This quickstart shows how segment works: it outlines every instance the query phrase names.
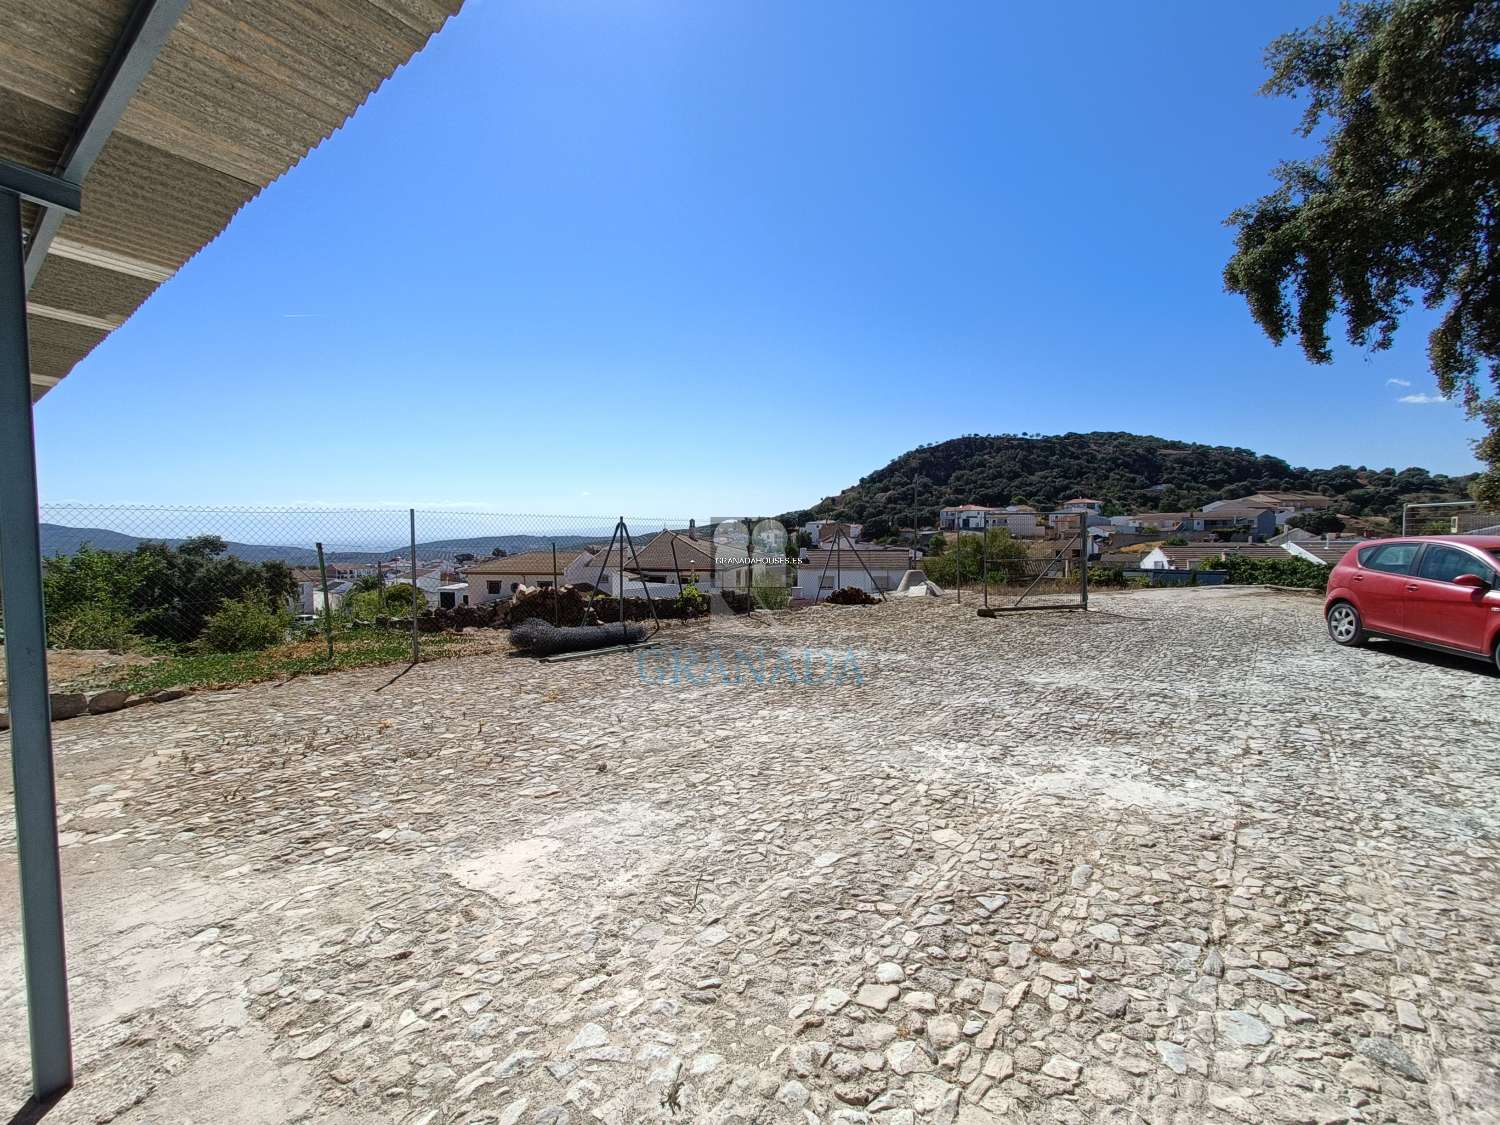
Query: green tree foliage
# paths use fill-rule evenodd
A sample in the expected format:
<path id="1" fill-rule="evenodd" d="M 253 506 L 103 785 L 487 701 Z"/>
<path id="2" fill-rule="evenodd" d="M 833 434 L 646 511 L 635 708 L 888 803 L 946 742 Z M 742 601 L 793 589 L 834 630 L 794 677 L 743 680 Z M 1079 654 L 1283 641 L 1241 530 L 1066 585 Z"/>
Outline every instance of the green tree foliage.
<path id="1" fill-rule="evenodd" d="M 397 582 L 381 587 L 372 580 L 371 584 L 361 589 L 356 585 L 346 603 L 352 616 L 359 621 L 372 621 L 381 616 L 390 617 L 410 617 L 414 607 L 420 612 L 428 607 L 425 596 L 408 582 Z"/>
<path id="2" fill-rule="evenodd" d="M 1331 511 L 1306 512 L 1292 517 L 1287 520 L 1288 527 L 1301 529 L 1317 535 L 1338 534 L 1343 531 L 1343 522 L 1337 514 Z"/>
<path id="3" fill-rule="evenodd" d="M 117 637 L 109 646 L 120 647 L 127 635 L 176 644 L 188 644 L 199 639 L 209 618 L 228 602 L 253 602 L 271 613 L 281 613 L 297 588 L 288 566 L 278 561 L 251 564 L 228 555 L 222 538 L 203 535 L 174 547 L 160 543 L 143 543 L 131 552 L 97 551 L 86 546 L 74 555 L 46 559 L 44 573 L 44 593 L 52 643 L 78 646 L 93 638 Z"/>
<path id="4" fill-rule="evenodd" d="M 1214 565 L 1214 569 L 1227 569 L 1229 584 L 1258 584 L 1322 590 L 1326 589 L 1330 568 L 1305 559 L 1290 557 L 1284 559 L 1248 558 L 1231 555 Z"/>
<path id="5" fill-rule="evenodd" d="M 1500 163 L 1500 6 L 1492 0 L 1378 0 L 1343 4 L 1338 14 L 1275 40 L 1266 52 L 1270 74 L 1262 93 L 1307 98 L 1299 133 L 1319 140 L 1322 151 L 1313 159 L 1284 162 L 1275 171 L 1278 188 L 1227 220 L 1238 229 L 1236 252 L 1224 270 L 1226 289 L 1245 297 L 1254 318 L 1277 345 L 1294 333 L 1312 363 L 1331 362 L 1328 321 L 1340 312 L 1351 344 L 1385 350 L 1416 296 L 1443 316 L 1428 338 L 1428 358 L 1442 395 L 1459 400 L 1490 429 L 1475 450 L 1490 469 L 1473 484 L 1477 499 L 1500 502 L 1500 396 L 1488 392 L 1487 382 L 1500 389 Z"/>
<path id="6" fill-rule="evenodd" d="M 285 641 L 290 623 L 290 615 L 283 611 L 274 611 L 257 599 L 227 601 L 208 618 L 197 647 L 207 652 L 230 653 L 263 649 Z"/>
<path id="7" fill-rule="evenodd" d="M 1465 499 L 1472 477 L 1448 477 L 1419 468 L 1372 468 L 1341 465 L 1326 469 L 1298 468 L 1281 459 L 1257 454 L 1247 449 L 1171 441 L 1157 437 L 1115 432 L 1091 432 L 1051 436 L 971 435 L 911 450 L 815 507 L 779 517 L 788 525 L 824 518 L 862 522 L 867 536 L 876 540 L 912 523 L 912 474 L 929 483 L 919 486 L 920 519 L 934 525 L 941 508 L 966 503 L 1000 506 L 1025 503 L 1047 512 L 1065 500 L 1082 495 L 1098 499 L 1123 512 L 1178 512 L 1264 490 L 1316 492 L 1336 500 L 1339 510 L 1355 516 L 1398 517 L 1404 501 Z"/>
<path id="8" fill-rule="evenodd" d="M 1026 576 L 1029 559 L 1025 544 L 1013 539 L 1005 529 L 991 529 L 981 535 L 977 532 L 963 535 L 942 554 L 936 557 L 929 555 L 922 560 L 923 569 L 929 578 L 941 585 L 954 585 L 961 579 L 966 583 L 980 581 L 987 564 L 991 582 L 1003 584 L 1013 583 Z"/>

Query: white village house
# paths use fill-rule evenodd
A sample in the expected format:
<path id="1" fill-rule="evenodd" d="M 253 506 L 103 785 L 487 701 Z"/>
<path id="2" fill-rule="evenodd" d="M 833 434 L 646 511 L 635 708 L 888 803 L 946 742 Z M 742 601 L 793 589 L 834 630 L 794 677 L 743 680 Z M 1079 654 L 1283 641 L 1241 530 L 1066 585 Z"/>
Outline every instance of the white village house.
<path id="1" fill-rule="evenodd" d="M 462 604 L 477 605 L 510 599 L 521 586 L 550 587 L 554 580 L 554 554 L 549 550 L 542 552 L 532 552 L 487 559 L 467 567 L 465 571 L 466 601 Z M 598 565 L 588 566 L 593 556 L 576 548 L 558 549 L 555 559 L 557 580 L 564 586 L 593 581 Z"/>
<path id="2" fill-rule="evenodd" d="M 1028 505 L 1011 505 L 1003 507 L 991 507 L 980 505 L 967 504 L 941 509 L 939 524 L 943 531 L 975 531 L 983 529 L 1000 529 L 1008 531 L 1014 538 L 1036 538 L 1043 535 L 1044 530 L 1039 523 L 1039 514 L 1036 509 Z"/>
<path id="3" fill-rule="evenodd" d="M 907 548 L 853 546 L 846 541 L 833 548 L 809 549 L 798 566 L 794 596 L 811 601 L 819 600 L 838 589 L 853 586 L 873 594 L 882 594 L 896 589 L 906 571 L 913 568 L 913 553 Z"/>

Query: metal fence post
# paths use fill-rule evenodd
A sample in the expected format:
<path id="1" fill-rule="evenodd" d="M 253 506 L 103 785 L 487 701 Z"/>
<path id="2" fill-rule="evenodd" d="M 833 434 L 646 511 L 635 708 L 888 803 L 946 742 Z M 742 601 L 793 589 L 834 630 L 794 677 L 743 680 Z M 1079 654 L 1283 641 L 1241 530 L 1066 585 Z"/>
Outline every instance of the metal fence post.
<path id="1" fill-rule="evenodd" d="M 556 543 L 554 539 L 551 543 L 552 567 L 552 589 L 554 609 L 554 626 L 560 626 L 560 609 L 558 591 L 558 575 Z"/>
<path id="2" fill-rule="evenodd" d="M 323 544 L 318 541 L 315 545 L 317 555 L 323 598 L 323 607 L 324 629 L 327 646 L 328 659 L 332 662 L 334 658 L 334 652 L 331 617 L 331 607 Z"/>
<path id="3" fill-rule="evenodd" d="M 417 583 L 417 557 L 415 509 L 409 509 L 410 527 L 410 575 L 413 592 L 411 606 L 411 628 L 412 664 L 419 661 L 418 626 L 417 622 L 418 616 L 417 599 L 422 595 Z"/>
<path id="4" fill-rule="evenodd" d="M 981 568 L 982 602 L 984 607 L 988 609 L 988 584 L 989 580 L 987 550 L 988 540 L 987 534 L 981 542 Z"/>
<path id="5" fill-rule="evenodd" d="M 44 1100 L 72 1086 L 73 1071 L 50 716 L 27 321 L 19 196 L 0 189 L 0 433 L 0 584 L 4 591 L 5 648 L 23 941 L 34 1096 Z"/>
<path id="6" fill-rule="evenodd" d="M 1086 611 L 1088 607 L 1089 589 L 1089 571 L 1091 547 L 1091 538 L 1087 530 L 1086 516 L 1082 516 L 1083 524 L 1081 542 L 1080 579 L 1081 606 Z"/>

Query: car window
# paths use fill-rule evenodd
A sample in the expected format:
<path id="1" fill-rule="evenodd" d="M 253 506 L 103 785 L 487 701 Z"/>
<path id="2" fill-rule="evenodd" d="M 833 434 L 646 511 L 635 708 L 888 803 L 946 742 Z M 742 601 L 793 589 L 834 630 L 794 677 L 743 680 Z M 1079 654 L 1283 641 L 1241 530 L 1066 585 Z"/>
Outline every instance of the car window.
<path id="1" fill-rule="evenodd" d="M 1417 543 L 1392 543 L 1365 549 L 1360 555 L 1360 563 L 1364 568 L 1394 573 L 1409 573 L 1413 560 L 1421 546 Z"/>
<path id="2" fill-rule="evenodd" d="M 1451 547 L 1430 544 L 1419 565 L 1418 576 L 1427 579 L 1450 582 L 1462 574 L 1475 574 L 1494 584 L 1494 570 L 1467 553 Z"/>

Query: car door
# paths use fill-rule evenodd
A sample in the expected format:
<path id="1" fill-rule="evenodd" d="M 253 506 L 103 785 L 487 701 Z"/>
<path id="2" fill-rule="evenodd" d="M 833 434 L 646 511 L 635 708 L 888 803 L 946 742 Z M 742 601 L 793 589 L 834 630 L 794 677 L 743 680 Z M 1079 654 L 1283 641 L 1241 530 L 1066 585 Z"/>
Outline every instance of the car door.
<path id="1" fill-rule="evenodd" d="M 1404 625 L 1404 606 L 1411 569 L 1421 548 L 1421 543 L 1396 541 L 1367 547 L 1359 552 L 1357 569 L 1351 577 L 1351 587 L 1366 629 L 1380 632 L 1402 633 Z"/>
<path id="2" fill-rule="evenodd" d="M 1500 613 L 1500 595 L 1491 590 L 1456 585 L 1453 580 L 1464 573 L 1477 575 L 1493 587 L 1496 579 L 1495 569 L 1467 551 L 1455 546 L 1428 543 L 1405 587 L 1404 632 L 1413 638 L 1436 644 L 1482 652 L 1492 615 Z"/>

